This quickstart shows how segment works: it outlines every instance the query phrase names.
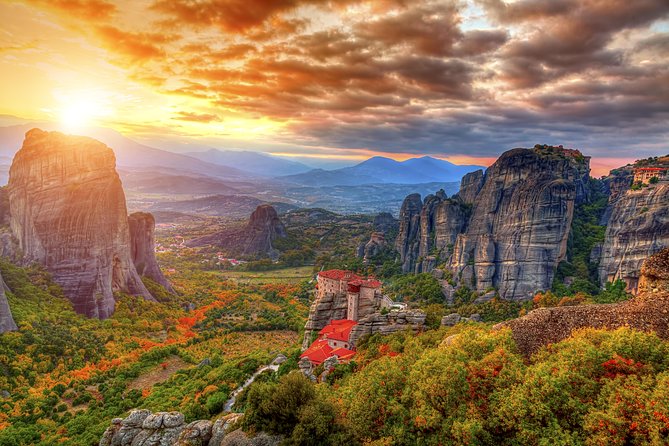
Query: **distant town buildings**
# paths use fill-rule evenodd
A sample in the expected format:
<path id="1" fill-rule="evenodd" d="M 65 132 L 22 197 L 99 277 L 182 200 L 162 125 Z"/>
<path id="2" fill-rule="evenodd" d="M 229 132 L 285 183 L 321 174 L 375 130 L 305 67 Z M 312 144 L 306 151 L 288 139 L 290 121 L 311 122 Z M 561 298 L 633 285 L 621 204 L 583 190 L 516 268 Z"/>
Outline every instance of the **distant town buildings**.
<path id="1" fill-rule="evenodd" d="M 644 167 L 640 168 L 636 168 L 634 171 L 634 183 L 649 184 L 652 178 L 665 179 L 666 175 L 668 169 L 660 167 Z"/>

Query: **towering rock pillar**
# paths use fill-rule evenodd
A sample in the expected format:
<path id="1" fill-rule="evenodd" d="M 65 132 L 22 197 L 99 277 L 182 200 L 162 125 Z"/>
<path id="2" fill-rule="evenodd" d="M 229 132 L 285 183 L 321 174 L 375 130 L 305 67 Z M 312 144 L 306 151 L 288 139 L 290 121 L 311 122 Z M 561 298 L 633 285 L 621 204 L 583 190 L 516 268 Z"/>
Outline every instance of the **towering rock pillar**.
<path id="1" fill-rule="evenodd" d="M 17 330 L 17 326 L 13 318 L 5 292 L 8 289 L 1 276 L 0 278 L 0 334 L 10 331 Z"/>
<path id="2" fill-rule="evenodd" d="M 150 301 L 154 299 L 143 284 L 132 261 L 126 204 L 121 182 L 115 168 L 115 155 L 109 147 L 91 138 L 70 136 L 57 132 L 50 132 L 34 129 L 27 132 L 22 148 L 18 151 L 11 166 L 8 187 L 10 211 L 10 227 L 26 260 L 41 263 L 52 274 L 54 281 L 62 286 L 65 294 L 72 301 L 76 311 L 91 317 L 106 318 L 113 313 L 115 305 L 113 293 L 119 291 L 142 296 Z"/>
<path id="3" fill-rule="evenodd" d="M 139 275 L 149 278 L 163 286 L 170 292 L 174 292 L 172 287 L 163 274 L 158 265 L 155 256 L 155 220 L 152 214 L 143 212 L 136 212 L 128 216 L 131 244 L 131 253 L 134 265 Z"/>

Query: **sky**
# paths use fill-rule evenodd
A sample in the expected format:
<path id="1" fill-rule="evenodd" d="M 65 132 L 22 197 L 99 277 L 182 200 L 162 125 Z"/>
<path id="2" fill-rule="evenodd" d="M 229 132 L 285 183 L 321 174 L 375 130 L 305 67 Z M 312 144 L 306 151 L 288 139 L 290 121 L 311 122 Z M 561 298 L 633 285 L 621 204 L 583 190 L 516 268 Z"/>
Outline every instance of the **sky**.
<path id="1" fill-rule="evenodd" d="M 546 143 L 576 148 L 593 157 L 593 174 L 599 175 L 636 158 L 669 154 L 669 1 L 665 0 L 221 0 L 4 0 L 0 2 L 0 114 L 60 122 L 72 134 L 90 124 L 113 128 L 138 141 L 166 149 L 181 151 L 211 147 L 259 150 L 300 159 L 333 159 L 359 161 L 375 154 L 400 159 L 427 154 L 455 162 L 488 165 L 506 149 Z"/>

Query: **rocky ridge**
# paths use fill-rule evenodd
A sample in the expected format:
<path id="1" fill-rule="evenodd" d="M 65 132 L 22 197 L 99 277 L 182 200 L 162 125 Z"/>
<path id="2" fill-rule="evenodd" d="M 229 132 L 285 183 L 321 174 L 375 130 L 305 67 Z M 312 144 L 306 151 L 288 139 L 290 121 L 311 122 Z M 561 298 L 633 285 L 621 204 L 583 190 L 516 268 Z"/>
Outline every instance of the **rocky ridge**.
<path id="1" fill-rule="evenodd" d="M 647 259 L 641 269 L 642 273 L 639 283 L 640 293 L 633 299 L 620 303 L 544 308 L 537 309 L 520 318 L 499 324 L 495 328 L 507 327 L 511 329 L 514 339 L 521 352 L 530 355 L 546 345 L 558 342 L 570 336 L 573 331 L 586 328 L 611 329 L 622 327 L 629 327 L 640 331 L 653 332 L 665 339 L 669 339 L 669 249 L 665 249 Z"/>
<path id="2" fill-rule="evenodd" d="M 358 320 L 358 324 L 354 326 L 349 337 L 350 344 L 355 345 L 358 340 L 364 336 L 378 333 L 385 335 L 410 329 L 415 333 L 422 331 L 425 325 L 426 314 L 418 310 L 401 310 L 399 311 L 391 311 L 385 314 L 377 312 L 368 315 Z"/>
<path id="3" fill-rule="evenodd" d="M 130 236 L 124 192 L 115 167 L 115 157 L 112 149 L 93 139 L 34 129 L 27 132 L 22 148 L 16 154 L 11 167 L 7 191 L 9 199 L 9 221 L 12 233 L 16 239 L 24 262 L 37 262 L 45 266 L 73 304 L 75 311 L 91 317 L 108 318 L 115 309 L 114 292 L 120 291 L 154 300 L 137 273 L 130 251 Z"/>

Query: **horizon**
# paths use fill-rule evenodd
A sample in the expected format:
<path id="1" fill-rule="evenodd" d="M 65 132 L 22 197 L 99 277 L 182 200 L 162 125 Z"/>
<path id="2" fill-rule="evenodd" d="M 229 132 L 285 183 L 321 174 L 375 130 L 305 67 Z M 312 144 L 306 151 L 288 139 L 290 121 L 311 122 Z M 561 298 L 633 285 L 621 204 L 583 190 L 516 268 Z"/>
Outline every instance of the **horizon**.
<path id="1" fill-rule="evenodd" d="M 0 5 L 4 28 L 0 40 L 0 113 L 38 121 L 57 122 L 70 134 L 91 125 L 110 128 L 146 146 L 179 152 L 189 145 L 262 152 L 300 161 L 332 160 L 352 165 L 377 155 L 397 160 L 428 156 L 461 164 L 488 166 L 507 149 L 546 143 L 576 148 L 593 158 L 593 177 L 637 159 L 667 154 L 669 104 L 666 83 L 669 70 L 665 63 L 669 39 L 669 5 L 661 0 L 646 0 L 641 8 L 616 0 L 598 2 L 521 0 L 421 1 L 414 2 L 370 0 L 337 4 L 305 0 L 268 4 L 235 0 L 192 2 L 143 1 L 131 4 L 104 0 L 12 2 Z"/>

